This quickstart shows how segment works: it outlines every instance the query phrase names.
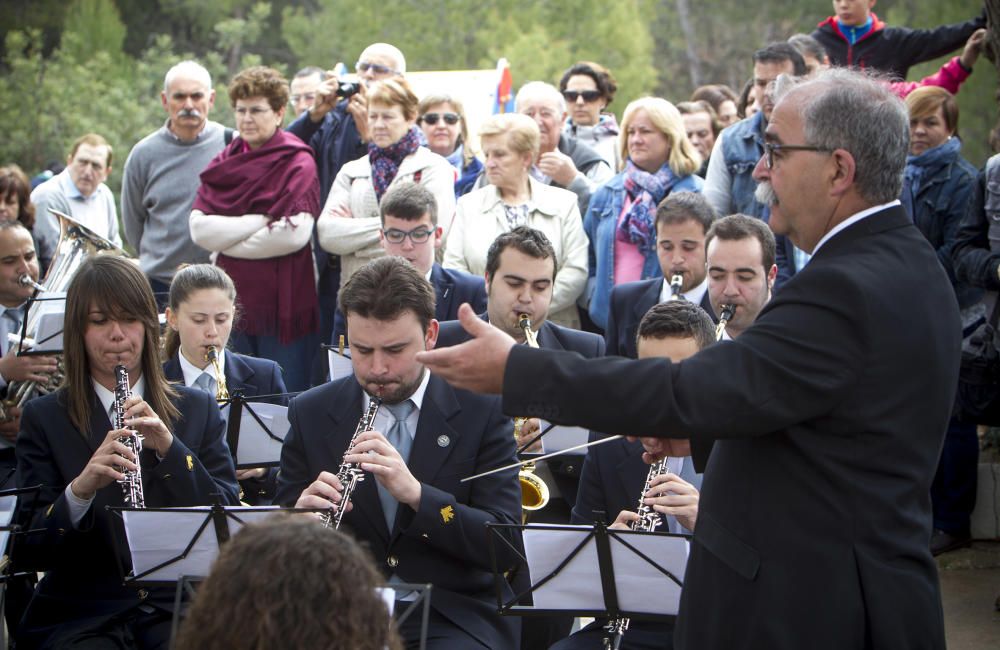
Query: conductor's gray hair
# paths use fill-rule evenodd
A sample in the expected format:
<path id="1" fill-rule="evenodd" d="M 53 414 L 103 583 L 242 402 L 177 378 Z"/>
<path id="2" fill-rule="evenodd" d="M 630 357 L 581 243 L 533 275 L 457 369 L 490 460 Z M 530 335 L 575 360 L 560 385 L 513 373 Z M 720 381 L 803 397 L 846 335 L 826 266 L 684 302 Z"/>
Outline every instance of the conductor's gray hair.
<path id="1" fill-rule="evenodd" d="M 793 94 L 800 103 L 799 110 L 803 118 L 805 143 L 828 150 L 843 149 L 850 153 L 855 162 L 854 185 L 859 195 L 873 206 L 897 199 L 901 192 L 903 173 L 909 146 L 909 117 L 904 103 L 890 88 L 887 78 L 843 68 L 832 68 L 818 72 L 815 76 L 796 82 L 779 78 L 775 96 L 779 102 Z"/>

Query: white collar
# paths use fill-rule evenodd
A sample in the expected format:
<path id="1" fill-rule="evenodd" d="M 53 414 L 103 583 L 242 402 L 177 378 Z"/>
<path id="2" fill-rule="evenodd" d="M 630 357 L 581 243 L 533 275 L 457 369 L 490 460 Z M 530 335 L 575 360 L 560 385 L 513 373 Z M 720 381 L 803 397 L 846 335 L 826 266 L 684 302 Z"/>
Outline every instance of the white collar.
<path id="1" fill-rule="evenodd" d="M 92 385 L 99 400 L 102 406 L 105 414 L 109 414 L 115 399 L 114 391 L 108 389 L 91 377 Z M 141 374 L 131 388 L 131 392 L 144 397 L 145 391 L 145 385 L 144 378 Z"/>
<path id="2" fill-rule="evenodd" d="M 818 251 L 825 243 L 839 232 L 856 223 L 878 212 L 891 207 L 901 205 L 900 200 L 894 200 L 887 203 L 871 207 L 855 214 L 836 225 L 828 232 L 824 235 L 811 252 L 814 257 Z"/>
<path id="3" fill-rule="evenodd" d="M 408 397 L 414 404 L 418 413 L 422 407 L 422 403 L 430 378 L 430 372 L 425 369 L 423 371 L 423 376 L 416 390 Z M 370 401 L 370 397 L 366 391 L 363 391 L 363 410 L 367 411 Z"/>
<path id="4" fill-rule="evenodd" d="M 185 386 L 191 387 L 202 373 L 207 372 L 218 381 L 218 377 L 214 377 L 214 370 L 209 362 L 206 361 L 204 368 L 198 368 L 185 357 L 182 351 L 178 349 L 177 353 L 183 374 Z M 225 350 L 218 350 L 218 356 L 220 372 L 225 376 Z"/>
<path id="5" fill-rule="evenodd" d="M 707 290 L 707 276 L 701 283 L 681 295 L 686 300 L 695 304 L 700 305 Z M 665 277 L 663 283 L 660 294 L 660 302 L 665 302 L 670 299 L 672 293 L 669 280 Z"/>

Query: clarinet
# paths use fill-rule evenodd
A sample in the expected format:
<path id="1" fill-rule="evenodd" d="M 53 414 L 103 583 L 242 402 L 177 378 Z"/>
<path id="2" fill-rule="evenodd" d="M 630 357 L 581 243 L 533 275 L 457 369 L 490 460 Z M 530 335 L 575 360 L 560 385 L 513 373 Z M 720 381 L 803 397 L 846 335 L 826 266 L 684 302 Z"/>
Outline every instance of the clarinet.
<path id="1" fill-rule="evenodd" d="M 645 496 L 649 489 L 654 478 L 666 471 L 668 458 L 666 457 L 651 465 L 639 501 L 637 512 L 640 518 L 631 524 L 630 529 L 636 531 L 651 532 L 661 525 L 662 519 L 652 506 L 644 503 Z M 605 627 L 608 633 L 604 640 L 604 646 L 606 650 L 619 650 L 623 637 L 629 626 L 630 619 L 626 617 L 618 617 L 610 621 Z"/>
<path id="2" fill-rule="evenodd" d="M 680 274 L 673 274 L 671 278 L 670 285 L 671 294 L 667 301 L 681 299 L 681 290 L 683 282 L 683 276 Z"/>
<path id="3" fill-rule="evenodd" d="M 346 506 L 352 495 L 356 485 L 364 480 L 364 472 L 360 467 L 360 465 L 343 461 L 337 472 L 337 478 L 343 488 L 340 504 L 335 513 L 332 509 L 321 515 L 321 524 L 327 528 L 331 527 L 338 529 L 346 510 Z M 359 422 L 345 452 L 345 456 L 351 452 L 356 443 L 358 437 L 363 433 L 372 430 L 375 418 L 381 405 L 381 398 L 372 396 L 368 409 Z"/>
<path id="4" fill-rule="evenodd" d="M 735 310 L 735 306 L 730 304 L 721 305 L 721 312 L 716 329 L 716 340 L 722 340 L 724 334 L 729 321 L 733 317 Z"/>
<path id="5" fill-rule="evenodd" d="M 141 470 L 139 457 L 142 447 L 141 438 L 137 435 L 119 437 L 118 441 L 127 447 L 134 455 L 136 467 L 134 471 L 121 466 L 117 467 L 118 471 L 124 474 L 124 478 L 117 480 L 122 486 L 124 494 L 124 503 L 126 507 L 139 508 L 145 508 Z M 125 402 L 131 394 L 129 376 L 126 368 L 119 363 L 114 369 L 116 380 L 114 406 L 114 419 L 113 426 L 115 430 L 125 429 Z"/>

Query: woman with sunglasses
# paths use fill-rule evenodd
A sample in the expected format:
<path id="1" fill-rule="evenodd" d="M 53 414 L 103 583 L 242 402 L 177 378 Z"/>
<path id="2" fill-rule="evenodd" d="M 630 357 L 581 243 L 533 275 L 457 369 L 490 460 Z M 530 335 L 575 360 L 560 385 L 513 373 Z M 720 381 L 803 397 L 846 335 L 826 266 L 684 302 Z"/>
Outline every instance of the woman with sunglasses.
<path id="1" fill-rule="evenodd" d="M 402 183 L 419 183 L 431 191 L 437 202 L 438 218 L 446 237 L 451 225 L 455 208 L 455 169 L 441 156 L 420 145 L 419 131 L 416 125 L 419 101 L 409 85 L 403 78 L 389 78 L 373 83 L 367 90 L 368 125 L 371 138 L 366 156 L 345 164 L 337 175 L 317 224 L 320 245 L 327 251 L 341 257 L 340 287 L 344 286 L 356 270 L 371 260 L 384 254 L 380 244 L 381 223 L 379 205 L 388 189 Z"/>
<path id="2" fill-rule="evenodd" d="M 469 192 L 473 187 L 477 178 L 483 169 L 483 165 L 468 143 L 468 129 L 463 106 L 460 101 L 449 95 L 440 94 L 425 97 L 418 106 L 418 123 L 422 130 L 429 149 L 447 159 L 459 173 L 454 186 L 456 198 Z"/>
<path id="3" fill-rule="evenodd" d="M 603 111 L 613 101 L 617 88 L 616 81 L 609 71 L 597 63 L 582 61 L 575 64 L 564 73 L 560 81 L 559 88 L 565 99 L 570 116 L 565 125 L 565 133 L 578 139 L 595 149 L 614 170 L 619 170 L 621 163 L 617 142 L 619 133 L 619 128 L 613 113 Z"/>
<path id="4" fill-rule="evenodd" d="M 190 219 L 190 233 L 195 244 L 214 252 L 214 261 L 231 277 L 241 301 L 242 317 L 231 337 L 235 352 L 276 361 L 285 371 L 285 379 L 291 392 L 309 388 L 309 370 L 318 345 L 319 313 L 311 239 L 314 217 L 319 211 L 319 184 L 312 150 L 298 138 L 280 129 L 289 97 L 288 83 L 274 68 L 252 67 L 238 73 L 229 85 L 229 93 L 240 135 L 204 169 Z"/>

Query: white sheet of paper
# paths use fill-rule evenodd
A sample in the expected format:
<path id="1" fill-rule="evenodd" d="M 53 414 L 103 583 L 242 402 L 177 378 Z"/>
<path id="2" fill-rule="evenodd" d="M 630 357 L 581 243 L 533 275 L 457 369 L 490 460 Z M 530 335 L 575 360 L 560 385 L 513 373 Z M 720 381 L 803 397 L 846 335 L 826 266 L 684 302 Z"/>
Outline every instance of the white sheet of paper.
<path id="1" fill-rule="evenodd" d="M 289 430 L 288 409 L 284 406 L 261 402 L 250 402 L 242 408 L 236 463 L 239 466 L 251 466 L 279 462 L 282 443 Z M 265 432 L 260 423 L 246 410 L 250 408 L 273 435 L 279 437 L 280 441 L 274 439 Z M 231 405 L 227 404 L 221 411 L 223 419 L 228 422 Z"/>
<path id="2" fill-rule="evenodd" d="M 180 508 L 173 512 L 163 512 L 139 510 L 122 512 L 133 566 L 133 575 L 139 575 L 179 555 L 190 543 L 198 528 L 205 520 L 210 506 L 193 508 Z M 186 558 L 178 560 L 142 578 L 146 581 L 175 581 L 184 576 L 205 577 L 218 553 L 218 545 L 213 524 L 210 520 Z M 227 511 L 233 512 L 243 523 L 227 517 L 231 537 L 246 523 L 257 523 L 281 509 L 274 506 L 254 507 L 226 507 Z"/>
<path id="3" fill-rule="evenodd" d="M 388 612 L 391 617 L 394 612 L 395 594 L 395 590 L 389 587 L 384 587 L 382 588 L 376 588 L 376 592 L 380 595 L 388 608 Z"/>
<path id="4" fill-rule="evenodd" d="M 328 359 L 331 382 L 344 377 L 353 375 L 353 368 L 350 357 L 349 349 L 345 347 L 343 356 L 335 349 L 328 349 Z"/>
<path id="5" fill-rule="evenodd" d="M 7 527 L 11 525 L 12 520 L 17 501 L 17 497 L 13 495 L 0 497 L 0 527 Z M 7 547 L 10 537 L 10 530 L 0 531 L 0 554 L 7 552 Z"/>
<path id="6" fill-rule="evenodd" d="M 585 428 L 567 426 L 555 425 L 552 430 L 545 433 L 541 440 L 543 449 L 543 453 L 549 453 L 577 446 L 588 442 L 589 438 L 589 430 Z M 551 424 L 540 419 L 540 431 L 545 431 Z M 585 455 L 586 449 L 573 453 L 581 456 Z"/>
<path id="7" fill-rule="evenodd" d="M 620 608 L 627 612 L 676 615 L 679 603 L 680 587 L 617 540 L 611 538 L 611 550 Z M 577 611 L 606 610 L 595 541 L 591 539 L 556 576 L 533 592 L 533 600 L 535 608 Z M 561 526 L 540 528 L 528 524 L 523 536 L 532 585 L 551 573 L 590 532 L 592 526 Z M 686 538 L 661 534 L 649 535 L 624 531 L 613 531 L 621 534 L 633 546 L 683 581 L 689 543 Z"/>
<path id="8" fill-rule="evenodd" d="M 38 319 L 36 329 L 33 336 L 34 345 L 30 349 L 37 352 L 62 352 L 63 346 L 63 333 L 66 292 L 45 292 L 39 296 L 45 299 L 34 301 L 30 308 L 30 315 Z"/>

